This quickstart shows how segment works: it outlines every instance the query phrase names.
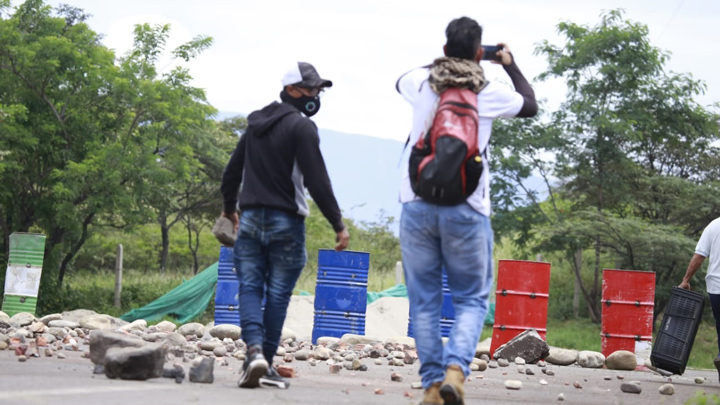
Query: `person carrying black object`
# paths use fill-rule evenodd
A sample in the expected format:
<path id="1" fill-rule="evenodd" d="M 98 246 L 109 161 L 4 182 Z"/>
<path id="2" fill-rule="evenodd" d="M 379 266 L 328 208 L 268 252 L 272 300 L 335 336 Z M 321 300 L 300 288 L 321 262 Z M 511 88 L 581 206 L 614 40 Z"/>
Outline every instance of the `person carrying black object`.
<path id="1" fill-rule="evenodd" d="M 318 128 L 309 118 L 318 112 L 320 105 L 319 93 L 332 86 L 332 81 L 321 78 L 310 63 L 298 62 L 282 78 L 283 89 L 280 94 L 281 102 L 274 102 L 248 115 L 248 128 L 241 137 L 223 174 L 221 189 L 224 201 L 224 209 L 221 216 L 232 220 L 237 236 L 233 249 L 235 268 L 239 270 L 239 306 L 243 339 L 248 347 L 239 386 L 243 388 L 254 388 L 261 385 L 286 388 L 290 385 L 271 366 L 279 344 L 291 294 L 306 262 L 304 218 L 310 213 L 304 191 L 306 186 L 313 199 L 336 233 L 336 251 L 342 251 L 348 246 L 349 234 L 344 225 L 319 146 Z M 261 306 L 265 297 L 264 312 Z M 242 213 L 238 218 L 237 207 Z"/>
<path id="2" fill-rule="evenodd" d="M 703 231 L 695 249 L 695 252 L 689 263 L 688 267 L 682 281 L 679 285 L 679 288 L 690 289 L 690 282 L 692 278 L 704 263 L 705 259 L 709 257 L 709 261 L 708 270 L 705 278 L 706 282 L 706 289 L 708 293 L 715 321 L 716 331 L 718 338 L 718 354 L 714 360 L 714 364 L 718 372 L 718 376 L 720 381 L 720 217 L 710 223 Z"/>
<path id="3" fill-rule="evenodd" d="M 415 195 L 412 188 L 409 171 L 410 153 L 406 153 L 403 160 L 400 201 L 403 205 L 400 224 L 400 241 L 414 334 L 421 367 L 419 371 L 425 393 L 422 404 L 464 404 L 464 385 L 488 308 L 488 300 L 493 281 L 493 234 L 490 222 L 490 181 L 487 154 L 483 153 L 484 169 L 474 192 L 458 205 L 441 205 L 428 202 Z M 538 112 L 534 92 L 518 68 L 506 44 L 498 44 L 502 49 L 495 55 L 512 81 L 515 90 L 496 82 L 487 81 L 479 62 L 485 53 L 481 45 L 482 29 L 475 20 L 463 16 L 450 22 L 446 30 L 445 57 L 437 59 L 432 65 L 410 71 L 397 80 L 396 90 L 412 105 L 413 117 L 409 144 L 415 145 L 427 128 L 426 124 L 433 116 L 434 107 L 444 89 L 450 87 L 468 88 L 477 94 L 478 121 L 477 132 L 479 151 L 485 151 L 489 142 L 493 118 L 532 117 Z M 442 345 L 440 323 L 443 296 L 442 287 L 442 269 L 446 272 L 455 311 L 455 321 L 446 345 Z"/>

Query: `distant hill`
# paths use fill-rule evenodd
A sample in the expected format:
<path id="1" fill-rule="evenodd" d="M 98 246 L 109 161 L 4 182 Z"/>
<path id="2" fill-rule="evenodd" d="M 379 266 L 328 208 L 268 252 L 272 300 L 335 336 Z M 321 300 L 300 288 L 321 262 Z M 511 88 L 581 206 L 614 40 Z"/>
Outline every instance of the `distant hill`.
<path id="1" fill-rule="evenodd" d="M 400 174 L 399 164 L 404 142 L 320 129 L 320 145 L 338 202 L 345 216 L 360 221 L 377 221 L 381 215 L 399 220 L 401 206 L 398 201 Z"/>

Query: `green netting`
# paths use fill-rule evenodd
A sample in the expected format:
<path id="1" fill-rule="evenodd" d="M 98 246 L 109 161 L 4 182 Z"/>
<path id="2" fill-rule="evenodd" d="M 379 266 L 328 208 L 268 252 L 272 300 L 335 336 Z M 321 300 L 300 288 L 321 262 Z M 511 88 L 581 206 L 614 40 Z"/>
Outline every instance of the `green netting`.
<path id="1" fill-rule="evenodd" d="M 139 319 L 150 321 L 157 320 L 167 315 L 175 316 L 179 323 L 185 323 L 202 314 L 206 309 L 208 304 L 214 295 L 218 277 L 218 263 L 215 263 L 195 276 L 156 300 L 141 308 L 135 309 L 119 317 L 129 322 Z M 367 304 L 371 303 L 382 297 L 402 297 L 407 298 L 407 290 L 405 284 L 399 284 L 379 292 L 367 292 Z M 495 302 L 489 304 L 489 308 L 484 323 L 491 326 L 494 322 Z M 299 295 L 311 295 L 308 291 L 299 290 Z"/>
<path id="2" fill-rule="evenodd" d="M 407 298 L 407 287 L 403 284 L 397 284 L 383 291 L 377 292 L 367 292 L 367 303 L 369 304 L 375 301 L 380 298 L 385 297 L 403 297 Z"/>
<path id="3" fill-rule="evenodd" d="M 218 263 L 215 263 L 169 292 L 156 300 L 141 308 L 134 309 L 119 318 L 129 322 L 139 319 L 150 321 L 157 320 L 167 315 L 176 316 L 178 323 L 185 323 L 202 314 L 206 309 L 208 304 L 214 295 L 218 277 Z"/>

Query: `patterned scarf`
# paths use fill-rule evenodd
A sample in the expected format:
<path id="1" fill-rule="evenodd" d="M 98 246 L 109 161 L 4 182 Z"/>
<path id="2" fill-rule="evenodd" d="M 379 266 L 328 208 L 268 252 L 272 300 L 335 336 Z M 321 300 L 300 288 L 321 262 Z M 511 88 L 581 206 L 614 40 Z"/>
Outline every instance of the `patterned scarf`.
<path id="1" fill-rule="evenodd" d="M 430 71 L 429 83 L 432 90 L 438 94 L 449 88 L 467 88 L 478 94 L 487 84 L 482 67 L 476 62 L 470 60 L 451 57 L 442 57 L 435 60 Z"/>

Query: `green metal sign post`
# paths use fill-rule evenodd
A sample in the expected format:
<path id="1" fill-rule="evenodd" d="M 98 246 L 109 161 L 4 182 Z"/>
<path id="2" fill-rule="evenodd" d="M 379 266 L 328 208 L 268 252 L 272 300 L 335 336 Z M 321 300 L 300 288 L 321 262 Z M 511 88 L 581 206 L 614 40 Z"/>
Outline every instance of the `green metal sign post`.
<path id="1" fill-rule="evenodd" d="M 46 237 L 42 234 L 22 233 L 12 233 L 9 238 L 9 258 L 5 281 L 4 296 L 2 307 L 2 311 L 11 316 L 21 312 L 35 313 L 42 269 L 44 259 L 45 241 Z"/>

